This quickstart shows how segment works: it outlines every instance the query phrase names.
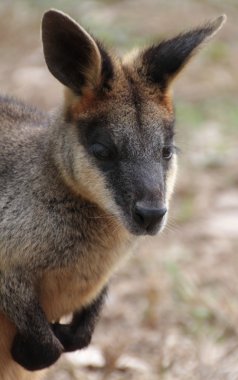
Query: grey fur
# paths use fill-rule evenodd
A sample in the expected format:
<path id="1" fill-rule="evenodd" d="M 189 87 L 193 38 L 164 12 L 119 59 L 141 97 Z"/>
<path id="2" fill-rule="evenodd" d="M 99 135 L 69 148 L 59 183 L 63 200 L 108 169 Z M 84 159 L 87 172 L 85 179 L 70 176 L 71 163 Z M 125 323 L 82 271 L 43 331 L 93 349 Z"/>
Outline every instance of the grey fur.
<path id="1" fill-rule="evenodd" d="M 45 14 L 43 22 L 43 39 L 46 61 L 55 76 L 69 86 L 64 107 L 60 108 L 55 116 L 47 115 L 12 98 L 0 97 L 0 310 L 16 326 L 17 332 L 12 348 L 12 354 L 15 360 L 27 369 L 32 370 L 50 366 L 64 350 L 60 337 L 61 328 L 55 328 L 55 335 L 50 323 L 66 313 L 88 309 L 89 333 L 86 340 L 90 340 L 96 318 L 89 311 L 93 310 L 99 312 L 102 303 L 100 294 L 120 261 L 138 239 L 137 235 L 154 234 L 165 225 L 165 218 L 156 223 L 150 232 L 140 225 L 135 217 L 135 205 L 139 202 L 145 207 L 156 209 L 164 205 L 168 206 L 174 183 L 176 170 L 176 159 L 175 152 L 167 159 L 163 149 L 173 148 L 174 116 L 172 103 L 168 94 L 161 91 L 158 83 L 147 83 L 141 73 L 141 55 L 136 59 L 122 62 L 106 53 L 87 33 L 67 16 L 56 11 L 50 11 Z M 67 49 L 64 64 L 56 58 L 64 56 L 60 43 L 52 52 L 52 42 L 59 41 L 58 26 L 62 23 L 67 39 L 76 38 L 70 45 L 77 46 L 77 38 L 80 37 L 79 49 L 83 45 L 82 62 L 69 78 L 69 65 L 73 63 Z M 203 39 L 213 31 L 220 26 L 212 23 L 210 28 L 204 28 Z M 108 157 L 100 158 L 95 150 L 98 146 Z M 148 67 L 152 66 L 153 48 L 148 55 L 150 60 Z M 165 51 L 173 49 L 172 41 Z M 75 316 L 74 321 L 86 322 Z M 100 301 L 93 306 L 97 296 Z M 198 46 L 195 40 L 194 49 Z"/>

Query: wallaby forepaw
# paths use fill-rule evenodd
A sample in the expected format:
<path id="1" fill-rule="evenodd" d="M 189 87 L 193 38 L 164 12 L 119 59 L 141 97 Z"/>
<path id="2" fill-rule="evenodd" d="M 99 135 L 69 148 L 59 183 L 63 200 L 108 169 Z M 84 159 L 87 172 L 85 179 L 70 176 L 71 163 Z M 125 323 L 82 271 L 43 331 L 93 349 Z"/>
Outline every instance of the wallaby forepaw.
<path id="1" fill-rule="evenodd" d="M 64 352 L 69 352 L 85 348 L 86 347 L 90 344 L 92 335 L 92 332 L 88 331 L 82 331 L 79 327 L 75 332 L 74 330 L 70 324 L 65 324 L 55 323 L 51 325 L 51 327 L 55 335 L 64 347 Z"/>
<path id="2" fill-rule="evenodd" d="M 60 342 L 56 338 L 51 342 L 44 343 L 37 341 L 32 337 L 28 338 L 24 337 L 23 335 L 17 334 L 14 339 L 13 344 L 11 349 L 11 353 L 14 360 L 19 364 L 26 369 L 30 371 L 40 370 L 48 367 L 56 362 L 60 356 L 63 351 L 63 348 Z"/>

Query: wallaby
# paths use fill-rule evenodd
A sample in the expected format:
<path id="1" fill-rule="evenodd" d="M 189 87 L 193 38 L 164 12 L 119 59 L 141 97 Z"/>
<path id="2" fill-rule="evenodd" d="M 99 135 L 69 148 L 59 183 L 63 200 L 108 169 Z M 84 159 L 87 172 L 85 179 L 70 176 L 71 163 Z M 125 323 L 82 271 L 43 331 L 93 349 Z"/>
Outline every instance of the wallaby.
<path id="1" fill-rule="evenodd" d="M 225 15 L 198 28 L 129 55 L 121 59 L 110 53 L 69 16 L 56 10 L 50 10 L 43 15 L 42 36 L 45 60 L 50 71 L 65 87 L 65 102 L 55 115 L 43 113 L 14 99 L 6 97 L 0 97 L 0 368 L 0 380 L 33 379 L 31 371 L 46 368 L 55 362 L 63 352 L 81 349 L 89 344 L 104 298 L 108 281 L 117 266 L 143 235 L 154 235 L 164 228 L 170 199 L 173 190 L 176 172 L 176 149 L 174 141 L 174 110 L 171 91 L 171 84 L 202 42 L 215 34 L 225 21 Z M 60 317 L 73 312 L 72 323 L 65 325 L 59 323 Z"/>

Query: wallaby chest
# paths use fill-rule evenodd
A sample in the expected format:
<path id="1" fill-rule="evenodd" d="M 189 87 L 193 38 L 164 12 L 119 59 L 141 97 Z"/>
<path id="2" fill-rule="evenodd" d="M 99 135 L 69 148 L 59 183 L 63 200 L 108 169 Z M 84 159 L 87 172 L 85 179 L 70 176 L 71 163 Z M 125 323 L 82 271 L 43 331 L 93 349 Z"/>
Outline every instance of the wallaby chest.
<path id="1" fill-rule="evenodd" d="M 123 241 L 115 237 L 113 249 L 108 246 L 101 248 L 96 247 L 91 251 L 79 254 L 78 258 L 74 265 L 65 268 L 50 270 L 43 273 L 39 283 L 39 294 L 40 302 L 46 314 L 49 321 L 60 319 L 64 315 L 71 313 L 72 311 L 88 304 L 93 300 L 106 284 L 120 262 L 128 253 L 132 246 L 132 242 L 127 239 Z"/>

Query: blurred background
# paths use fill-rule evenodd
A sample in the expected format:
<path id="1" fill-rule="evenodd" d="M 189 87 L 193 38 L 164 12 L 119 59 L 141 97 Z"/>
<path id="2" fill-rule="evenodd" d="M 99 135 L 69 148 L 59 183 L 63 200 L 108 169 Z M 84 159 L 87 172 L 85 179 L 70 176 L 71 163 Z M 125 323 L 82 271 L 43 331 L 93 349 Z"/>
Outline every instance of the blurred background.
<path id="1" fill-rule="evenodd" d="M 109 47 L 121 54 L 136 46 L 142 46 L 170 36 L 224 13 L 228 15 L 228 22 L 218 34 L 194 59 L 174 85 L 177 112 L 177 144 L 180 148 L 178 178 L 168 226 L 160 237 L 146 239 L 136 253 L 113 278 L 106 306 L 90 347 L 78 353 L 64 356 L 46 376 L 46 380 L 143 380 L 238 380 L 238 103 L 238 0 L 200 0 L 93 0 L 50 0 L 34 1 L 0 0 L 0 92 L 14 95 L 45 110 L 54 109 L 62 100 L 62 86 L 49 74 L 44 63 L 40 38 L 40 24 L 43 11 L 52 7 L 66 12 L 79 21 Z"/>

